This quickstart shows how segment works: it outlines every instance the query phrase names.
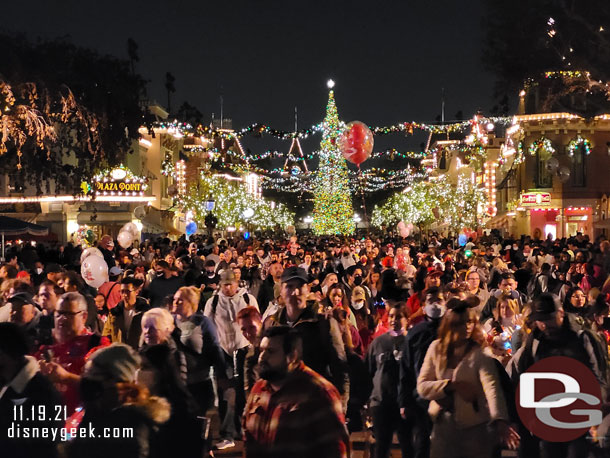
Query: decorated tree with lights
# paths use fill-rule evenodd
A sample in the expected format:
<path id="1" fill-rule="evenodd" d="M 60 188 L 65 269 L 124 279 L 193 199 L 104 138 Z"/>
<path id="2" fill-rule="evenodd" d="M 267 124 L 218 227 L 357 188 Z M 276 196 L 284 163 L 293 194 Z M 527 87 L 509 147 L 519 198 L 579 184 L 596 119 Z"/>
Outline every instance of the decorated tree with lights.
<path id="1" fill-rule="evenodd" d="M 376 226 L 393 226 L 402 220 L 406 223 L 411 223 L 421 228 L 426 227 L 433 223 L 436 219 L 435 210 L 438 206 L 438 200 L 441 194 L 438 184 L 427 181 L 420 181 L 408 187 L 402 192 L 395 194 L 382 204 L 375 207 L 372 214 L 372 224 Z"/>
<path id="2" fill-rule="evenodd" d="M 347 164 L 337 146 L 337 139 L 341 132 L 340 123 L 332 88 L 334 84 L 331 79 L 328 85 L 330 89 L 325 118 L 322 125 L 322 141 L 319 155 L 320 159 L 319 168 L 316 174 L 314 189 L 314 204 L 312 228 L 315 234 L 353 234 L 355 227 Z"/>
<path id="3" fill-rule="evenodd" d="M 445 177 L 437 181 L 420 181 L 407 188 L 402 192 L 394 195 L 381 205 L 375 207 L 372 217 L 372 224 L 376 226 L 393 226 L 402 220 L 406 223 L 411 223 L 421 228 L 429 227 L 433 223 L 446 224 L 452 230 L 456 232 L 466 227 L 473 228 L 478 225 L 479 209 L 484 201 L 484 192 L 474 184 L 466 177 L 459 177 L 456 185 L 452 183 Z"/>
<path id="4" fill-rule="evenodd" d="M 205 220 L 209 213 L 206 208 L 206 201 L 212 198 L 215 202 L 215 207 L 213 213 L 217 220 L 217 227 L 221 229 L 232 227 L 238 228 L 247 224 L 257 229 L 266 229 L 278 226 L 283 228 L 294 223 L 294 213 L 281 203 L 275 204 L 265 199 L 256 197 L 247 191 L 246 185 L 242 181 L 234 180 L 227 180 L 223 175 L 219 175 L 203 172 L 198 183 L 190 186 L 185 195 L 178 197 L 176 203 L 184 212 L 191 211 L 193 215 L 193 220 L 202 228 L 205 224 Z M 252 209 L 254 212 L 252 216 L 246 220 L 243 213 L 247 209 Z"/>

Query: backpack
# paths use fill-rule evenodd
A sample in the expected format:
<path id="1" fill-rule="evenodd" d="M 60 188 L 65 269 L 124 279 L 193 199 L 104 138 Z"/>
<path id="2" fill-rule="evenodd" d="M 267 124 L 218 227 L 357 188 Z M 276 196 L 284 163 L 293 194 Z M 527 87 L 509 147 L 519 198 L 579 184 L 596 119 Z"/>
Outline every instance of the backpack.
<path id="1" fill-rule="evenodd" d="M 527 294 L 530 299 L 534 299 L 535 298 L 542 293 L 540 282 L 538 281 L 540 277 L 543 274 L 537 274 L 530 280 L 527 286 Z"/>
<path id="2" fill-rule="evenodd" d="M 219 301 L 219 296 L 220 295 L 216 294 L 213 296 L 212 305 L 212 315 L 215 315 Z M 247 293 L 248 292 L 244 293 L 243 298 L 247 306 L 250 304 L 249 294 Z"/>

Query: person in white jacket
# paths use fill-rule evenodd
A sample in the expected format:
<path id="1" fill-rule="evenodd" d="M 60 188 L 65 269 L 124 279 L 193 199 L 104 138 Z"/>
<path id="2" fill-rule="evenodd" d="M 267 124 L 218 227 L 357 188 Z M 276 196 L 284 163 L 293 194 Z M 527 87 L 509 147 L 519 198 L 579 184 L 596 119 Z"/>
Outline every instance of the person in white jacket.
<path id="1" fill-rule="evenodd" d="M 462 301 L 445 314 L 439 328 L 438 337 L 429 347 L 417 382 L 417 392 L 422 398 L 430 401 L 429 413 L 433 422 L 430 454 L 431 458 L 451 458 L 458 449 L 461 457 L 472 458 L 490 458 L 499 438 L 510 449 L 517 449 L 519 442 L 519 437 L 516 431 L 510 426 L 508 409 L 494 360 L 483 352 L 485 338 L 478 321 L 476 311 L 470 308 L 468 302 Z"/>
<path id="2" fill-rule="evenodd" d="M 238 282 L 232 269 L 225 269 L 220 276 L 219 291 L 206 302 L 204 309 L 204 315 L 214 323 L 225 358 L 228 378 L 231 383 L 226 387 L 218 386 L 219 404 L 219 412 L 221 419 L 220 435 L 221 441 L 216 445 L 216 449 L 224 449 L 236 446 L 234 440 L 241 438 L 241 417 L 245 403 L 244 380 L 244 363 L 249 344 L 236 320 L 239 311 L 249 306 L 258 307 L 256 298 L 248 293 L 246 289 L 238 287 Z"/>

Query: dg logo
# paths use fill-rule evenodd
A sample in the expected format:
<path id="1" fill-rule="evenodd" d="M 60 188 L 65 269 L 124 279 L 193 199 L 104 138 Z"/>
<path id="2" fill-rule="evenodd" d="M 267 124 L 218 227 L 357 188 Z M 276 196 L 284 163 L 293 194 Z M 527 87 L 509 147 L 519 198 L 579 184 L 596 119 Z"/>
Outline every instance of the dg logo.
<path id="1" fill-rule="evenodd" d="M 579 361 L 568 357 L 550 357 L 537 362 L 521 375 L 516 394 L 518 414 L 525 427 L 536 436 L 549 442 L 567 442 L 582 436 L 593 426 L 597 426 L 602 422 L 601 401 L 601 387 L 593 372 Z"/>

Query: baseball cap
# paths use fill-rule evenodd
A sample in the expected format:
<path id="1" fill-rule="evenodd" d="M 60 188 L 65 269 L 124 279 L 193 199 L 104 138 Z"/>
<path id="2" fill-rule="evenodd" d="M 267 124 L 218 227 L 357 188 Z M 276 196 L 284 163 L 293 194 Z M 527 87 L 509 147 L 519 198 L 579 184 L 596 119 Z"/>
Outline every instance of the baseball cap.
<path id="1" fill-rule="evenodd" d="M 124 270 L 117 266 L 113 266 L 109 271 L 109 275 L 113 276 L 117 276 L 121 274 L 123 271 Z"/>
<path id="2" fill-rule="evenodd" d="M 33 297 L 30 293 L 26 292 L 19 292 L 14 294 L 7 299 L 7 303 L 9 302 L 14 303 L 12 302 L 17 302 L 21 304 L 30 304 L 36 306 L 34 307 L 38 307 L 38 306 L 34 301 Z"/>
<path id="3" fill-rule="evenodd" d="M 366 295 L 364 289 L 361 287 L 357 286 L 353 288 L 352 293 L 352 299 L 357 300 L 359 299 L 364 300 L 366 299 Z"/>
<path id="4" fill-rule="evenodd" d="M 46 265 L 45 270 L 46 273 L 58 273 L 63 272 L 64 269 L 58 264 L 56 263 L 50 263 Z"/>
<path id="5" fill-rule="evenodd" d="M 222 271 L 220 275 L 220 284 L 228 284 L 232 283 L 236 281 L 236 278 L 234 273 L 232 269 L 228 268 Z"/>
<path id="6" fill-rule="evenodd" d="M 291 266 L 286 268 L 283 273 L 281 277 L 281 282 L 284 283 L 289 281 L 293 279 L 299 279 L 304 283 L 308 283 L 308 277 L 306 271 L 302 268 L 295 266 Z"/>
<path id="7" fill-rule="evenodd" d="M 130 255 L 134 256 L 135 255 L 139 254 L 139 250 L 135 248 L 134 248 L 130 251 Z"/>
<path id="8" fill-rule="evenodd" d="M 558 299 L 552 294 L 548 293 L 542 293 L 535 299 L 531 307 L 532 308 L 532 312 L 529 319 L 532 321 L 542 321 L 547 320 L 555 313 L 562 308 L 560 303 Z"/>

